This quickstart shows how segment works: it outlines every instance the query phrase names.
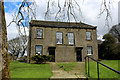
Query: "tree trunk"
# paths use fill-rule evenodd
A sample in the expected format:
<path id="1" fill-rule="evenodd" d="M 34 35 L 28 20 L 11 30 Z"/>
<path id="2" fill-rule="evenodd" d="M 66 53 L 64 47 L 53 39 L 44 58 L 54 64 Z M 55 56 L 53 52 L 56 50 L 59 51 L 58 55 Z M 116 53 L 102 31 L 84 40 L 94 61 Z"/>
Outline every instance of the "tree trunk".
<path id="1" fill-rule="evenodd" d="M 22 53 L 21 57 L 23 57 L 27 48 L 28 47 L 24 48 L 24 49 Z"/>
<path id="2" fill-rule="evenodd" d="M 6 26 L 5 17 L 4 6 L 4 2 L 1 2 L 4 0 L 1 0 L 0 3 L 0 66 L 3 66 L 1 67 L 0 68 L 0 79 L 5 80 L 10 80 L 10 76 L 9 65 L 9 59 L 8 52 L 7 39 L 7 35 Z"/>

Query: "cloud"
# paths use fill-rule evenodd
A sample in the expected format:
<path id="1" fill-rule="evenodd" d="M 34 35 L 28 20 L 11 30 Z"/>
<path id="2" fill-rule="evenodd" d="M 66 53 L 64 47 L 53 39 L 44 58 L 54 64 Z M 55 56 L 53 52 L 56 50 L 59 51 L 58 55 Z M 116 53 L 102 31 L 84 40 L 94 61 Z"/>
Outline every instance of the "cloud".
<path id="1" fill-rule="evenodd" d="M 85 1 L 81 8 L 82 8 L 82 13 L 84 18 L 83 22 L 85 22 L 92 25 L 97 25 L 97 23 L 98 19 L 97 19 L 99 11 L 99 3 L 101 2 L 96 2 L 89 0 L 91 1 Z"/>
<path id="2" fill-rule="evenodd" d="M 97 26 L 97 28 L 98 38 L 100 34 L 101 37 L 102 36 L 107 33 L 112 26 L 118 23 L 118 1 L 120 0 L 115 0 L 112 5 L 111 13 L 112 15 L 111 14 L 112 18 L 112 21 L 110 21 L 110 28 L 104 26 L 105 22 L 105 14 L 104 14 L 99 18 L 98 19 L 98 15 L 100 11 L 100 8 L 101 2 L 99 2 L 103 0 L 84 0 L 84 2 L 81 0 L 77 0 L 77 2 L 79 2 L 81 7 L 83 16 L 84 18 L 83 17 L 82 21 L 91 25 Z M 44 16 L 47 8 L 47 0 L 35 0 L 37 5 L 36 8 L 36 14 L 37 20 L 44 20 Z M 10 39 L 18 35 L 17 31 L 17 27 L 16 29 L 15 24 L 12 24 L 12 26 L 8 27 L 8 38 Z M 11 14 L 13 13 L 6 13 L 6 17 L 7 25 L 12 19 Z M 60 0 L 62 5 L 63 2 Z M 28 30 L 27 28 L 26 30 Z"/>
<path id="3" fill-rule="evenodd" d="M 98 16 L 98 15 L 100 11 L 100 7 L 101 3 L 99 0 L 85 0 L 85 1 L 82 7 L 83 15 L 85 19 L 84 22 L 89 23 L 87 24 L 97 25 L 97 29 L 98 39 L 101 39 L 102 41 L 102 36 L 107 33 L 108 33 L 108 32 L 113 25 L 118 24 L 118 1 L 120 0 L 114 0 L 114 1 L 111 5 L 111 12 L 112 22 L 110 19 L 109 22 L 110 27 L 106 27 L 105 24 L 105 17 L 106 17 L 104 12 L 100 17 L 99 19 Z"/>
<path id="4" fill-rule="evenodd" d="M 4 2 L 22 2 L 24 0 L 4 0 Z"/>
<path id="5" fill-rule="evenodd" d="M 13 23 L 8 27 L 7 28 L 7 34 L 8 40 L 12 39 L 19 36 L 18 31 L 18 26 L 17 28 L 15 23 Z M 11 22 L 12 18 L 12 13 L 5 13 L 6 21 L 6 25 L 7 25 Z M 27 36 L 29 35 L 29 30 L 26 26 L 25 29 Z M 24 33 L 24 29 L 25 28 L 21 27 L 21 32 Z"/>
<path id="6" fill-rule="evenodd" d="M 111 9 L 111 14 L 112 20 L 109 20 L 109 24 L 110 26 L 109 27 L 105 27 L 105 14 L 104 14 L 98 19 L 98 23 L 97 26 L 98 24 L 98 28 L 97 31 L 98 29 L 98 34 L 104 35 L 105 34 L 109 32 L 110 28 L 114 25 L 118 24 L 118 1 L 120 0 L 117 0 L 114 2 L 113 3 L 111 6 L 112 6 Z"/>
<path id="7" fill-rule="evenodd" d="M 7 34 L 8 40 L 9 40 L 18 36 L 18 33 L 17 28 L 16 28 L 14 23 L 12 24 L 8 27 L 7 28 Z M 6 23 L 6 25 L 8 25 L 12 19 L 12 14 L 10 13 L 5 13 Z"/>
<path id="8" fill-rule="evenodd" d="M 103 36 L 104 35 L 99 35 L 98 33 L 97 40 L 101 40 L 104 41 Z"/>

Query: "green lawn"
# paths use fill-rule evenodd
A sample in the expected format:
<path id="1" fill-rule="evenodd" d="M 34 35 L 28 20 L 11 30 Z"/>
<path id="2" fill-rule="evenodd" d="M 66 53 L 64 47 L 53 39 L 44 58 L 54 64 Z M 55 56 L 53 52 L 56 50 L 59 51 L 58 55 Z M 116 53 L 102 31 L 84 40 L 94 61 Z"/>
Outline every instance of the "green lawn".
<path id="1" fill-rule="evenodd" d="M 99 67 L 100 69 L 99 73 L 100 71 L 100 76 L 99 74 L 100 78 L 118 78 L 118 74 L 110 70 L 105 67 L 100 65 Z M 97 78 L 97 63 L 95 62 L 90 62 L 90 77 L 93 78 Z M 118 60 L 103 60 L 105 61 L 100 61 L 103 63 L 116 70 L 118 70 Z"/>
<path id="2" fill-rule="evenodd" d="M 68 72 L 74 67 L 76 67 L 74 66 L 78 63 L 74 62 L 71 62 L 73 63 L 58 63 L 56 64 L 60 67 L 63 67 L 61 68 Z"/>
<path id="3" fill-rule="evenodd" d="M 10 62 L 10 66 L 11 78 L 49 78 L 53 75 L 50 67 L 49 64 L 30 64 L 24 63 L 14 62 Z"/>
<path id="4" fill-rule="evenodd" d="M 53 75 L 50 67 L 49 64 L 30 64 L 24 63 L 14 62 L 10 62 L 10 66 L 11 78 L 45 78 L 49 78 Z M 117 74 L 110 70 L 100 65 L 99 68 L 100 66 L 100 78 L 118 78 L 118 74 Z M 97 78 L 97 67 L 96 62 L 90 62 L 90 74 L 91 78 Z M 72 63 L 58 63 L 56 64 L 60 67 L 63 66 L 62 68 L 66 71 L 68 72 L 78 63 L 74 62 Z M 103 60 L 105 61 L 100 61 L 103 63 L 109 66 L 114 69 L 118 70 L 118 60 Z M 39 80 L 41 79 L 37 79 Z"/>

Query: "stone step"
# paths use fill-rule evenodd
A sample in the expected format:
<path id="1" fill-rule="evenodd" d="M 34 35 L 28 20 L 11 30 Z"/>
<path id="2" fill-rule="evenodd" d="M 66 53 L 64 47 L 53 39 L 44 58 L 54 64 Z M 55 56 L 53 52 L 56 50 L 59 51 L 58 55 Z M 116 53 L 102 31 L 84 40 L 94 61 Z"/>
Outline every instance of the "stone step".
<path id="1" fill-rule="evenodd" d="M 84 62 L 79 62 L 71 71 L 67 72 L 65 71 L 61 68 L 55 63 L 50 63 L 50 66 L 52 70 L 53 76 L 49 79 L 52 80 L 89 80 L 85 77 L 84 72 Z"/>
<path id="2" fill-rule="evenodd" d="M 50 80 L 88 80 L 88 78 L 50 78 Z"/>

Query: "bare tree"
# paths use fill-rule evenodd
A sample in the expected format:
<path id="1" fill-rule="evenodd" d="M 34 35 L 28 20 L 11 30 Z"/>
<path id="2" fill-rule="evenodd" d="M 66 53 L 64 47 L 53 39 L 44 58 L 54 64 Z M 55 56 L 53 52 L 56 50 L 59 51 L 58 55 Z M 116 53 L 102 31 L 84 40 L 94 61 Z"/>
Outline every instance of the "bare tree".
<path id="1" fill-rule="evenodd" d="M 83 19 L 81 7 L 83 5 L 79 5 L 81 4 L 77 2 L 77 0 L 61 0 L 64 1 L 63 4 L 65 5 L 62 5 L 60 1 L 62 1 L 60 0 L 48 0 L 47 5 L 47 10 L 45 14 L 45 19 L 47 20 L 52 18 L 50 17 L 54 17 L 56 21 L 63 21 L 67 22 L 65 21 L 69 22 L 74 20 L 76 22 L 80 22 L 81 20 L 82 17 Z M 109 22 L 110 18 L 112 21 L 111 12 L 111 6 L 113 2 L 113 0 L 102 0 L 100 8 L 99 18 L 102 14 L 105 14 L 105 26 L 108 26 L 109 28 Z M 56 10 L 57 9 L 56 11 L 53 10 L 55 6 Z M 85 1 L 86 0 L 83 0 L 83 4 Z M 53 16 L 50 15 L 54 14 L 53 15 Z"/>
<path id="2" fill-rule="evenodd" d="M 102 0 L 100 8 L 99 18 L 102 14 L 105 14 L 105 26 L 110 27 L 109 25 L 110 19 L 112 22 L 111 12 L 111 8 L 114 1 L 115 0 Z"/>
<path id="3" fill-rule="evenodd" d="M 62 4 L 61 4 L 60 0 L 55 0 L 57 1 L 52 0 L 48 0 L 47 5 L 47 10 L 45 14 L 45 19 L 50 19 L 51 18 L 51 13 L 52 14 L 56 16 L 52 16 L 53 18 L 54 17 L 56 21 L 65 21 L 70 22 L 73 18 L 76 22 L 80 21 L 80 18 L 82 18 L 82 13 L 81 8 L 79 4 L 76 0 L 62 0 L 64 1 L 62 6 Z M 57 10 L 53 12 L 54 6 L 56 9 Z"/>
<path id="4" fill-rule="evenodd" d="M 24 56 L 25 52 L 27 48 L 27 46 L 28 38 L 26 33 L 26 29 L 29 30 L 26 28 L 29 28 L 29 23 L 31 19 L 36 19 L 36 8 L 35 7 L 36 5 L 34 0 L 33 1 L 32 3 L 31 0 L 23 0 L 23 1 L 20 6 L 17 12 L 13 12 L 15 13 L 11 16 L 13 16 L 13 20 L 9 23 L 7 27 L 8 27 L 13 23 L 15 23 L 18 30 L 19 36 L 18 38 L 14 39 L 9 41 L 9 45 L 13 45 L 11 46 L 13 49 L 10 49 L 14 52 L 15 47 L 16 48 L 17 48 L 15 51 L 16 54 L 17 52 L 17 58 L 20 52 L 21 53 L 21 57 Z M 11 42 L 14 42 L 14 44 L 11 44 Z"/>
<path id="5" fill-rule="evenodd" d="M 17 37 L 8 41 L 8 49 L 11 53 L 13 61 L 14 60 L 16 60 L 19 56 L 22 57 L 23 57 L 27 48 L 28 36 L 26 41 L 25 36 L 20 36 L 18 37 Z"/>
<path id="6" fill-rule="evenodd" d="M 77 0 L 48 0 L 47 5 L 47 11 L 45 13 L 45 19 L 47 20 L 52 18 L 50 17 L 54 17 L 56 21 L 66 21 L 68 22 L 73 21 L 73 18 L 75 22 L 80 22 L 81 20 L 82 17 L 83 19 L 81 7 L 82 5 L 79 4 Z M 33 0 L 23 0 L 22 4 L 21 4 L 17 13 L 15 17 L 14 15 L 15 19 L 14 17 L 13 19 L 8 26 L 12 23 L 13 23 L 13 22 L 17 24 L 17 26 L 23 25 L 21 26 L 25 27 L 27 25 L 24 25 L 23 21 L 25 20 L 26 23 L 24 24 L 28 24 L 28 22 L 32 19 L 36 19 L 36 2 Z M 113 20 L 112 19 L 111 14 L 111 9 L 112 3 L 115 1 L 113 0 L 101 0 L 101 4 L 100 9 L 99 17 L 103 14 L 105 14 L 105 26 L 108 26 L 109 28 L 109 19 Z M 25 18 L 26 16 L 24 15 L 27 15 L 27 18 L 30 20 L 26 20 Z M 83 0 L 83 2 L 84 4 L 86 0 Z M 19 29 L 20 31 L 20 28 Z"/>
<path id="7" fill-rule="evenodd" d="M 20 52 L 20 57 L 23 57 L 25 53 L 25 52 L 27 49 L 28 37 L 29 36 L 25 37 L 24 35 L 19 37 L 20 43 L 20 49 L 21 47 Z"/>
<path id="8" fill-rule="evenodd" d="M 16 38 L 15 38 L 11 40 L 8 41 L 8 49 L 11 53 L 12 55 L 12 59 L 15 60 L 15 56 L 18 57 L 20 52 L 20 41 L 18 37 Z"/>

